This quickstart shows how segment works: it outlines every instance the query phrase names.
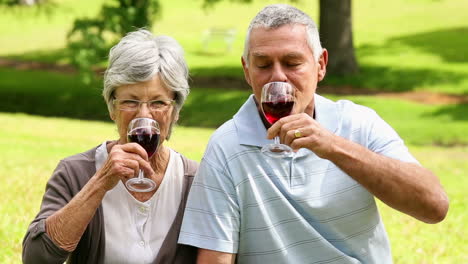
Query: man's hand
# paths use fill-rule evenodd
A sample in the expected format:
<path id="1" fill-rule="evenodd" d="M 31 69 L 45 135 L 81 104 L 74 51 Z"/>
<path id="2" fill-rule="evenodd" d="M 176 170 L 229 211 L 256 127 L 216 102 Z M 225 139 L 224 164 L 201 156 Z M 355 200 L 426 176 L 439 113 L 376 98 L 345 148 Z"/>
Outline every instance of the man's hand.
<path id="1" fill-rule="evenodd" d="M 301 113 L 284 117 L 279 120 L 269 128 L 267 137 L 272 140 L 275 136 L 279 136 L 282 143 L 290 146 L 297 151 L 300 148 L 308 148 L 321 158 L 325 158 L 332 150 L 332 145 L 336 136 L 324 128 L 319 123 L 306 113 Z M 296 134 L 300 134 L 299 138 Z"/>

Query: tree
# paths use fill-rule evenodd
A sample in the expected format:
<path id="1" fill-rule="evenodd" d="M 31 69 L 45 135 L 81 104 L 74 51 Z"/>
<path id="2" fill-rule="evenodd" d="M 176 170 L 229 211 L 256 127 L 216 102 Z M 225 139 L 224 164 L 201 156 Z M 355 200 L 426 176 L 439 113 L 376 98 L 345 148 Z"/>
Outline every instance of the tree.
<path id="1" fill-rule="evenodd" d="M 327 69 L 327 73 L 334 75 L 339 75 L 352 74 L 358 72 L 359 68 L 356 60 L 353 42 L 351 7 L 351 0 L 320 0 L 320 35 L 322 44 L 329 52 L 329 59 Z"/>
<path id="2" fill-rule="evenodd" d="M 99 14 L 96 18 L 88 19 L 79 19 L 75 21 L 72 29 L 68 35 L 68 46 L 71 53 L 72 63 L 78 67 L 85 83 L 89 83 L 93 80 L 95 75 L 93 69 L 94 66 L 99 63 L 106 57 L 110 47 L 114 45 L 117 41 L 127 33 L 138 28 L 145 28 L 150 29 L 154 19 L 160 12 L 161 7 L 158 0 L 112 0 L 103 6 Z"/>
<path id="3" fill-rule="evenodd" d="M 30 6 L 47 2 L 47 0 L 0 0 L 0 6 L 3 5 L 8 6 L 23 5 Z"/>
<path id="4" fill-rule="evenodd" d="M 319 3 L 320 7 L 319 11 L 320 19 L 319 24 L 321 41 L 323 45 L 329 52 L 329 59 L 327 69 L 327 73 L 333 75 L 344 75 L 357 73 L 359 70 L 355 55 L 355 52 L 353 42 L 352 25 L 351 6 L 351 0 L 320 0 Z M 204 3 L 205 7 L 209 7 L 224 0 L 205 0 Z M 254 0 L 231 0 L 244 3 L 250 3 Z M 290 0 L 290 2 L 299 2 L 302 0 Z"/>

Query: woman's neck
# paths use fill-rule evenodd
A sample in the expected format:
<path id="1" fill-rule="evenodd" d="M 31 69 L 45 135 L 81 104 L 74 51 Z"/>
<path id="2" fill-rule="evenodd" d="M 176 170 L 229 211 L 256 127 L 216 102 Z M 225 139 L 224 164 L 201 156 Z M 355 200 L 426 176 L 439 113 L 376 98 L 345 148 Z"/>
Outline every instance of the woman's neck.
<path id="1" fill-rule="evenodd" d="M 163 176 L 167 168 L 168 162 L 169 162 L 170 152 L 169 148 L 165 147 L 166 146 L 161 145 L 155 153 L 149 160 L 152 167 L 156 174 L 157 175 L 161 175 Z"/>

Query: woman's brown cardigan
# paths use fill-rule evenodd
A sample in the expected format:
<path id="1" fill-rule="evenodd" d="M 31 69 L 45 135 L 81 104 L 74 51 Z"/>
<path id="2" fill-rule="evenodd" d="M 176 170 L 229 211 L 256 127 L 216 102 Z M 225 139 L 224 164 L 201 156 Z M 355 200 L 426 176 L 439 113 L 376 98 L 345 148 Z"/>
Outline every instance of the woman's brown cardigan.
<path id="1" fill-rule="evenodd" d="M 102 205 L 98 207 L 95 214 L 88 225 L 75 250 L 70 253 L 55 245 L 45 231 L 45 219 L 66 205 L 84 186 L 95 173 L 95 154 L 97 147 L 88 151 L 66 158 L 59 163 L 52 176 L 48 182 L 39 213 L 30 225 L 23 241 L 23 250 L 22 255 L 23 263 L 71 263 L 104 263 L 105 237 Z M 154 263 L 195 263 L 196 255 L 196 248 L 177 244 L 180 229 L 187 198 L 198 164 L 194 161 L 188 159 L 181 155 L 184 165 L 184 182 L 182 199 L 177 214 L 156 258 Z"/>

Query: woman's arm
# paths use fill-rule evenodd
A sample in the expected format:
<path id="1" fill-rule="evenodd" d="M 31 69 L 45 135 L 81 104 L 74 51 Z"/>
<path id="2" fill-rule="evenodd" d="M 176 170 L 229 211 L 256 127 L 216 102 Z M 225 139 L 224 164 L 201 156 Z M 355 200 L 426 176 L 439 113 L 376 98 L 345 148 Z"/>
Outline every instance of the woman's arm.
<path id="1" fill-rule="evenodd" d="M 135 143 L 121 145 L 116 145 L 111 151 L 103 167 L 99 170 L 95 174 L 84 187 L 69 203 L 46 219 L 46 231 L 50 238 L 59 246 L 66 251 L 71 252 L 75 249 L 82 235 L 107 191 L 115 187 L 119 180 L 124 180 L 135 176 L 138 172 L 140 167 L 150 174 L 154 173 L 147 160 L 146 152 L 140 146 Z"/>

